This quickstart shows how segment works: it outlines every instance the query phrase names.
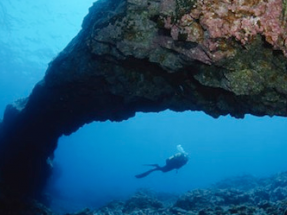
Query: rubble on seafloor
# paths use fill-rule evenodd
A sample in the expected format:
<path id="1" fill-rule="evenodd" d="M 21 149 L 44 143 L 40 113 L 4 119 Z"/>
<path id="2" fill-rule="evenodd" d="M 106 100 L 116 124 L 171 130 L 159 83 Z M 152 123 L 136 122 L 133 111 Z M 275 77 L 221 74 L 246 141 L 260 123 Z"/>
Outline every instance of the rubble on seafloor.
<path id="1" fill-rule="evenodd" d="M 66 213 L 65 215 L 155 215 L 161 214 L 164 215 L 174 214 L 199 215 L 287 215 L 287 172 L 283 172 L 267 178 L 259 178 L 249 175 L 245 175 L 237 177 L 225 179 L 205 189 L 198 189 L 192 190 L 180 196 L 172 194 L 158 193 L 145 189 L 140 189 L 131 197 L 125 201 L 113 201 L 98 209 L 94 210 L 87 208 L 75 213 Z M 3 195 L 0 195 L 0 214 L 22 214 L 53 215 L 57 215 L 47 208 L 39 203 L 33 201 L 29 204 L 18 201 L 9 201 L 9 199 L 5 199 Z"/>
<path id="2" fill-rule="evenodd" d="M 101 208 L 94 211 L 87 209 L 77 213 L 66 215 L 119 215 L 123 214 L 140 215 L 175 214 L 198 215 L 287 215 L 287 171 L 268 178 L 258 178 L 248 175 L 226 179 L 215 184 L 207 189 L 198 189 L 190 191 L 179 197 L 175 198 L 175 196 L 171 195 L 167 198 L 163 198 L 163 195 L 143 190 L 138 191 L 135 195 L 126 201 L 114 201 Z"/>

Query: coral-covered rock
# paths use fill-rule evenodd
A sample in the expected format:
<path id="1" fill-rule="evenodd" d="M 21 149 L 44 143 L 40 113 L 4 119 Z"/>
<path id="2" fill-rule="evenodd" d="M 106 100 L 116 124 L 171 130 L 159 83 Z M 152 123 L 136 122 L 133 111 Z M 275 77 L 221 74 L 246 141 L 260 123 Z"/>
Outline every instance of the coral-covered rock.
<path id="1" fill-rule="evenodd" d="M 214 206 L 211 200 L 213 198 L 212 191 L 206 190 L 195 190 L 188 193 L 183 196 L 176 202 L 174 206 L 180 208 L 187 210 L 199 210 L 203 208 L 207 205 L 209 205 L 209 207 L 214 207 Z M 222 199 L 218 200 L 221 201 L 221 200 Z"/>
<path id="2" fill-rule="evenodd" d="M 135 215 L 140 214 L 138 215 L 145 214 L 163 214 L 163 212 L 168 210 L 164 207 L 164 202 L 159 201 L 156 196 L 159 194 L 156 193 L 145 189 L 141 189 L 134 193 L 136 194 L 124 202 L 116 201 L 114 201 L 101 208 L 94 213 L 98 215 L 109 214 L 133 214 Z M 168 195 L 164 198 L 169 198 L 172 196 Z M 160 196 L 165 195 L 160 193 L 159 197 Z"/>
<path id="3" fill-rule="evenodd" d="M 146 214 L 163 215 L 179 214 L 194 215 L 230 215 L 234 214 L 257 215 L 264 215 L 279 214 L 285 215 L 287 211 L 287 194 L 281 191 L 287 188 L 286 185 L 279 184 L 275 185 L 277 181 L 281 181 L 285 179 L 287 175 L 286 172 L 267 178 L 257 178 L 245 175 L 224 180 L 219 182 L 210 188 L 208 189 L 197 189 L 189 192 L 179 197 L 176 202 L 172 205 L 161 204 L 161 207 L 154 207 L 153 202 L 159 202 L 153 200 L 156 194 L 153 192 L 140 192 L 125 202 L 117 203 L 118 202 L 113 202 L 102 208 L 94 212 L 94 215 L 98 215 L 119 214 L 117 215 L 128 214 L 139 215 Z M 128 206 L 129 209 L 132 204 L 131 210 L 123 209 Z M 251 187 L 248 183 L 252 183 Z M 277 199 L 271 196 L 277 197 Z"/>
<path id="4" fill-rule="evenodd" d="M 180 34 L 186 34 L 186 41 L 195 41 L 202 45 L 207 51 L 214 51 L 205 44 L 216 41 L 222 38 L 226 40 L 232 37 L 243 45 L 245 45 L 252 42 L 257 35 L 263 36 L 268 43 L 273 46 L 273 49 L 280 49 L 286 56 L 286 50 L 287 38 L 285 14 L 282 14 L 283 8 L 282 0 L 268 0 L 270 1 L 254 0 L 198 0 L 196 4 L 194 4 L 192 10 L 182 16 L 171 24 L 165 26 L 172 26 L 171 29 L 177 29 L 176 31 L 172 31 L 172 37 L 177 41 Z M 202 32 L 204 31 L 208 32 L 203 38 L 203 33 L 196 37 L 192 36 L 198 32 Z M 216 44 L 218 50 L 216 52 L 222 51 L 219 44 Z M 167 24 L 171 20 L 171 16 L 166 19 Z M 223 58 L 213 58 L 213 61 L 221 60 Z M 199 23 L 195 28 L 193 23 Z M 226 55 L 222 55 L 222 57 L 228 57 L 227 52 Z"/>
<path id="5" fill-rule="evenodd" d="M 175 204 L 174 207 L 183 209 L 187 211 L 198 211 L 198 214 L 218 214 L 222 215 L 233 214 L 260 214 L 264 215 L 271 214 L 281 214 L 287 207 L 287 202 L 286 183 L 283 187 L 275 181 L 284 181 L 287 175 L 287 172 L 279 174 L 279 175 L 264 179 L 259 179 L 249 176 L 243 176 L 224 180 L 216 184 L 212 189 L 204 190 L 197 190 L 191 191 L 180 197 Z M 253 185 L 251 187 L 249 183 Z"/>
<path id="6" fill-rule="evenodd" d="M 161 208 L 163 208 L 163 204 L 156 199 L 151 196 L 144 194 L 146 193 L 139 192 L 141 193 L 138 193 L 134 196 L 127 200 L 124 206 L 123 211 L 125 213 L 130 213 L 133 211 L 149 209 L 150 210 L 157 210 Z"/>
<path id="7" fill-rule="evenodd" d="M 68 213 L 65 215 L 94 215 L 93 211 L 87 208 L 86 208 L 82 210 L 74 213 Z"/>

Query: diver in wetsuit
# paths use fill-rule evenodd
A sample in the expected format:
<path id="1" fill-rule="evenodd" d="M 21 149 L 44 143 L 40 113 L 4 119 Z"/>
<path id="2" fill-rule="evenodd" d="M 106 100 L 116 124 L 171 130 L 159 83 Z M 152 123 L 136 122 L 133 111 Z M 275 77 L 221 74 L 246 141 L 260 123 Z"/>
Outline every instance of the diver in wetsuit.
<path id="1" fill-rule="evenodd" d="M 135 177 L 137 178 L 141 178 L 145 177 L 151 173 L 151 172 L 158 171 L 166 172 L 170 171 L 174 169 L 178 169 L 185 165 L 187 163 L 188 159 L 187 153 L 185 152 L 184 151 L 180 145 L 178 145 L 177 148 L 178 148 L 180 152 L 170 157 L 166 160 L 166 165 L 162 167 L 161 167 L 157 164 L 152 164 L 147 166 L 152 166 L 156 167 L 152 169 L 141 174 L 136 175 Z"/>

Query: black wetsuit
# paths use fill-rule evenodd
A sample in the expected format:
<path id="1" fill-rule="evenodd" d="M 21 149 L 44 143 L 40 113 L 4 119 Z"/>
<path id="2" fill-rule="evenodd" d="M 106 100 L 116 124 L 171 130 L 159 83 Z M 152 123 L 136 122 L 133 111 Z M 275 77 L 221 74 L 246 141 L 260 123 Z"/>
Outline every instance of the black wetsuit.
<path id="1" fill-rule="evenodd" d="M 134 177 L 138 178 L 142 178 L 145 177 L 151 173 L 151 172 L 155 171 L 159 171 L 166 172 L 170 171 L 174 169 L 178 169 L 180 168 L 187 163 L 188 159 L 188 158 L 187 154 L 183 153 L 177 153 L 166 160 L 166 165 L 162 167 L 156 164 L 148 165 L 150 166 L 154 166 L 155 168 L 141 174 L 139 174 Z"/>

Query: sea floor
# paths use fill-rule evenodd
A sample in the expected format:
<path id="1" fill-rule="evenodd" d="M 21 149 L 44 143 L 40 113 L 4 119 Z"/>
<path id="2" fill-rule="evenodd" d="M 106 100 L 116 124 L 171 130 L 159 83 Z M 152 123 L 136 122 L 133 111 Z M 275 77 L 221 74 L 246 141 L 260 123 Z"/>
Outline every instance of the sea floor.
<path id="1" fill-rule="evenodd" d="M 158 193 L 145 189 L 138 190 L 134 195 L 125 201 L 113 201 L 102 207 L 94 210 L 86 208 L 81 211 L 73 213 L 67 213 L 64 215 L 156 215 L 182 214 L 191 215 L 287 215 L 287 172 L 283 172 L 266 178 L 258 178 L 248 175 L 226 179 L 217 183 L 206 189 L 196 189 L 179 196 L 163 193 Z M 8 199 L 4 195 L 0 195 L 0 214 L 4 215 L 8 214 L 51 215 L 58 215 L 43 205 L 35 201 L 29 203 Z"/>

